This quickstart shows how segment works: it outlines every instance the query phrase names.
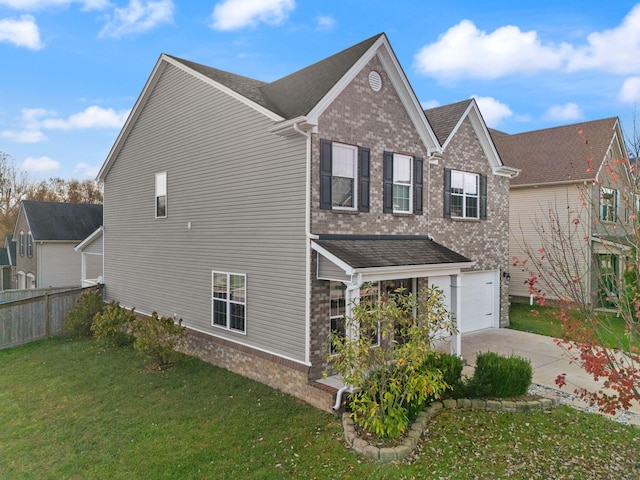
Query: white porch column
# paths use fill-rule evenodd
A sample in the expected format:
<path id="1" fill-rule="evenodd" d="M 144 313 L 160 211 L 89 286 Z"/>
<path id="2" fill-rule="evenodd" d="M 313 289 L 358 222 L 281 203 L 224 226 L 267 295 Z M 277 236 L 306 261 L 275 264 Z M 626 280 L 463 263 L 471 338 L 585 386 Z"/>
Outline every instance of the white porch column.
<path id="1" fill-rule="evenodd" d="M 460 275 L 455 274 L 450 276 L 451 282 L 451 301 L 450 305 L 451 311 L 455 318 L 458 332 L 455 336 L 452 345 L 452 352 L 461 358 L 462 353 L 461 346 L 461 328 L 464 320 L 461 316 L 462 308 L 462 296 L 461 279 Z"/>
<path id="2" fill-rule="evenodd" d="M 353 317 L 352 311 L 354 302 L 358 302 L 360 297 L 360 292 L 361 282 L 357 282 L 354 284 L 347 284 L 347 287 L 345 291 L 345 312 L 346 318 L 350 319 L 354 318 Z M 346 332 L 347 337 L 351 339 L 357 339 L 359 334 L 358 329 L 352 324 L 354 323 L 349 323 L 349 327 Z"/>

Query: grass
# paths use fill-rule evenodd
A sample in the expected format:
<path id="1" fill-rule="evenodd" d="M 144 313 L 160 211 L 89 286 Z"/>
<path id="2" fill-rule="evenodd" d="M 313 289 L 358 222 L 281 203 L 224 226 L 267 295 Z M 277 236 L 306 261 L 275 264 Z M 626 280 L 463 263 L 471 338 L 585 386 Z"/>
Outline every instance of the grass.
<path id="1" fill-rule="evenodd" d="M 562 327 L 559 318 L 559 309 L 554 307 L 512 303 L 510 307 L 510 328 L 517 330 L 558 338 L 563 336 Z M 636 334 L 633 338 L 625 334 L 625 321 L 614 314 L 602 312 L 598 312 L 602 327 L 602 337 L 604 346 L 629 351 L 630 344 L 640 348 L 640 337 Z M 580 318 L 578 311 L 569 311 L 570 316 L 576 320 Z"/>
<path id="2" fill-rule="evenodd" d="M 103 350 L 92 340 L 53 339 L 0 352 L 0 478 L 25 479 L 100 479 L 105 478 L 176 479 L 363 478 L 374 479 L 419 478 L 483 479 L 508 478 L 637 478 L 640 429 L 617 424 L 596 415 L 560 408 L 551 413 L 505 414 L 461 411 L 441 414 L 431 423 L 428 435 L 410 460 L 387 465 L 360 459 L 343 445 L 340 418 L 321 412 L 289 396 L 192 358 L 163 371 L 148 371 L 132 348 Z"/>

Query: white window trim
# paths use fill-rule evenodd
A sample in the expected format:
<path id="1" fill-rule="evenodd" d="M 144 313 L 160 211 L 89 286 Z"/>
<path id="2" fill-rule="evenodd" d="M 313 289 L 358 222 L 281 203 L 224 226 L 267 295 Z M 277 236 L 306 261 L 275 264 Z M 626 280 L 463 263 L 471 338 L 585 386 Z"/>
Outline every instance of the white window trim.
<path id="1" fill-rule="evenodd" d="M 211 276 L 211 325 L 214 327 L 239 334 L 246 335 L 247 331 L 247 275 L 243 273 L 238 273 L 213 270 Z M 244 302 L 233 301 L 230 297 L 230 276 L 243 276 L 245 293 Z M 230 304 L 239 304 L 244 306 L 244 329 L 242 330 L 235 329 L 230 327 L 231 318 L 230 315 Z M 227 288 L 226 299 L 215 298 L 213 290 L 214 282 L 214 275 L 227 275 Z M 226 302 L 226 325 L 220 325 L 215 323 L 215 300 Z"/>
<path id="2" fill-rule="evenodd" d="M 155 218 L 167 218 L 168 212 L 168 176 L 166 171 L 155 173 L 155 187 L 154 208 Z M 164 210 L 164 215 L 158 215 L 158 198 L 163 197 L 163 195 L 165 199 Z M 164 193 L 159 193 L 158 182 L 163 175 L 164 179 L 163 185 Z"/>
<path id="3" fill-rule="evenodd" d="M 460 216 L 451 214 L 451 218 L 472 219 L 476 220 L 480 218 L 480 175 L 476 173 L 468 172 L 457 170 L 451 170 L 451 184 L 450 188 L 451 204 L 453 204 L 453 197 L 462 197 L 462 215 Z M 454 174 L 461 174 L 463 177 L 463 194 L 453 193 L 453 178 Z M 474 195 L 467 193 L 464 188 L 466 176 L 473 176 L 476 181 L 476 194 Z M 477 201 L 477 215 L 473 216 L 467 215 L 467 198 L 475 198 Z"/>
<path id="4" fill-rule="evenodd" d="M 600 210 L 599 215 L 600 220 L 604 222 L 614 222 L 618 221 L 619 217 L 619 193 L 617 189 L 603 186 L 604 187 L 600 187 L 599 210 Z M 604 194 L 609 194 L 613 194 L 614 205 L 613 206 L 614 219 L 609 219 L 605 218 L 604 211 Z"/>
<path id="5" fill-rule="evenodd" d="M 412 214 L 413 212 L 414 177 L 414 160 L 411 156 L 393 153 L 393 184 L 392 191 L 393 213 L 401 213 Z M 408 210 L 397 209 L 394 199 L 395 199 L 394 193 L 396 184 L 397 185 L 405 187 L 409 186 L 409 206 Z M 396 175 L 398 170 L 396 167 L 396 159 L 405 159 L 409 161 L 409 183 L 399 182 L 396 181 Z"/>
<path id="6" fill-rule="evenodd" d="M 24 233 L 22 230 L 19 235 L 19 243 L 18 247 L 19 251 L 19 256 L 24 257 L 25 255 L 25 242 Z"/>
<path id="7" fill-rule="evenodd" d="M 334 142 L 332 142 L 332 185 L 333 183 L 333 178 L 338 176 L 333 174 L 336 163 L 334 150 L 336 147 L 350 149 L 353 153 L 353 166 L 354 170 L 353 183 L 352 206 L 350 207 L 333 205 L 333 184 L 332 187 L 332 210 L 351 211 L 357 211 L 358 207 L 358 185 L 359 181 L 358 160 L 358 147 L 351 145 Z M 350 178 L 348 177 L 338 177 L 341 178 Z"/>
<path id="8" fill-rule="evenodd" d="M 26 248 L 27 256 L 31 258 L 32 256 L 33 258 L 33 245 L 34 243 L 31 231 L 30 230 L 27 234 L 27 244 Z"/>

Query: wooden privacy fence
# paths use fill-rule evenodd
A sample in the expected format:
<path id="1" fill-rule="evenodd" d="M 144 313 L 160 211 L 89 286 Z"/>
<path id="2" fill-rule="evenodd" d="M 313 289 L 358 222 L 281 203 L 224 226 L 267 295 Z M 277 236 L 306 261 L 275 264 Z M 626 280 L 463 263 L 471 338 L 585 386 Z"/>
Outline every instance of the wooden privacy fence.
<path id="1" fill-rule="evenodd" d="M 0 304 L 0 349 L 7 348 L 42 339 L 62 334 L 67 313 L 76 303 L 84 291 L 94 290 L 99 287 L 80 288 L 68 289 L 61 291 L 57 289 L 46 290 L 39 295 L 31 297 Z"/>

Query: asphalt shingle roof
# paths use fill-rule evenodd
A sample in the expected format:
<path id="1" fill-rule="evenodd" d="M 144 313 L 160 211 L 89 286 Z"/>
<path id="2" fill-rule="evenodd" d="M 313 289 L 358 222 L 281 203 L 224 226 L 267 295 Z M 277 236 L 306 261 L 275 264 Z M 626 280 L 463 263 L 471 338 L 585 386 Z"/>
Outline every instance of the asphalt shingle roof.
<path id="1" fill-rule="evenodd" d="M 29 201 L 25 200 L 22 203 L 34 241 L 79 241 L 83 240 L 100 227 L 103 223 L 103 206 L 96 204 L 77 204 Z"/>
<path id="2" fill-rule="evenodd" d="M 440 144 L 443 145 L 450 135 L 464 113 L 472 102 L 474 100 L 470 99 L 425 110 L 424 111 L 426 116 Z"/>
<path id="3" fill-rule="evenodd" d="M 313 108 L 347 72 L 368 49 L 384 34 L 381 33 L 318 62 L 275 81 L 268 83 L 242 76 L 171 56 L 175 60 L 242 95 L 287 119 L 292 119 L 309 113 Z"/>
<path id="4" fill-rule="evenodd" d="M 510 134 L 490 129 L 492 138 L 502 160 L 508 165 L 522 169 L 519 176 L 511 180 L 511 186 L 551 183 L 555 182 L 589 180 L 594 178 L 607 152 L 615 133 L 617 118 L 604 119 L 515 134 Z"/>
<path id="5" fill-rule="evenodd" d="M 471 260 L 435 242 L 424 236 L 381 236 L 337 235 L 322 235 L 314 242 L 334 255 L 353 268 L 361 268 L 384 267 L 418 265 L 431 265 L 451 263 L 471 262 Z"/>

